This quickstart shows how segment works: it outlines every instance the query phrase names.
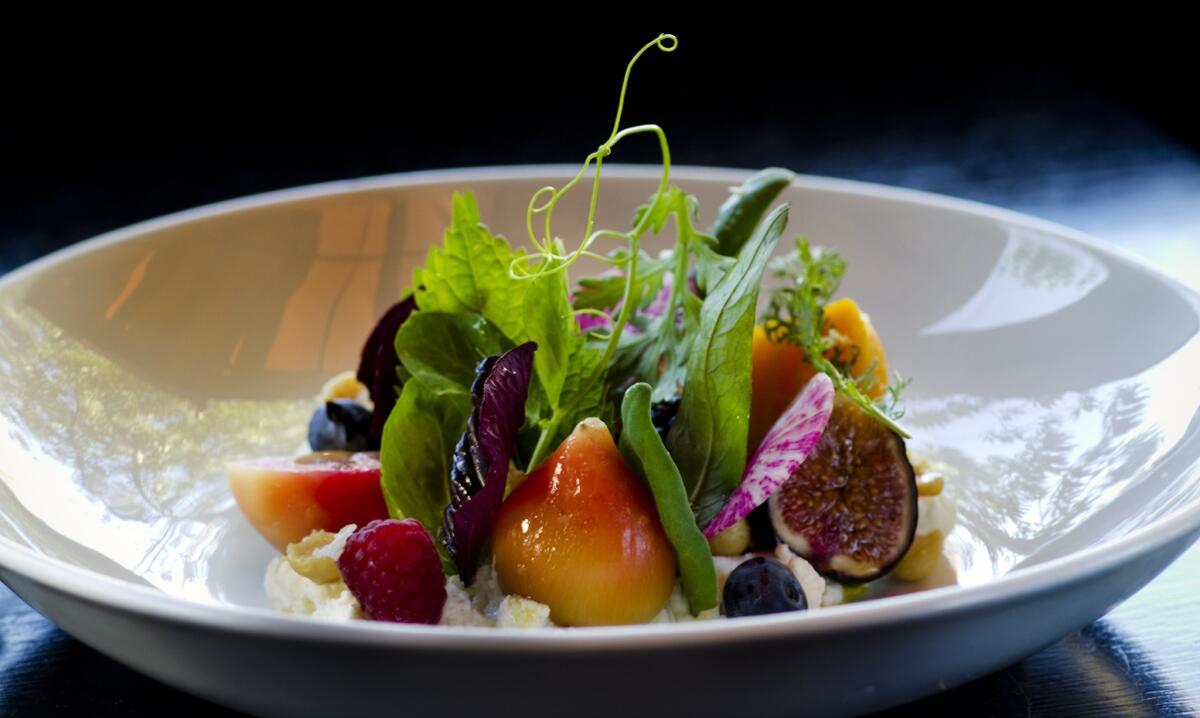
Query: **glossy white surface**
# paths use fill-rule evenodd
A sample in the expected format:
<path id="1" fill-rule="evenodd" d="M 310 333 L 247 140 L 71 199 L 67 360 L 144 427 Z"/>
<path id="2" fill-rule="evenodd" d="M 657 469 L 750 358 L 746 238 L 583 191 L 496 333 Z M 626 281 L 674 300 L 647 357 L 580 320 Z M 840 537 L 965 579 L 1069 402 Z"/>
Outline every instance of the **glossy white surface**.
<path id="1" fill-rule="evenodd" d="M 84 640 L 165 680 L 243 708 L 322 711 L 356 700 L 388 700 L 395 687 L 382 684 L 365 692 L 351 671 L 326 666 L 322 686 L 238 685 L 222 677 L 222 663 L 253 649 L 277 681 L 305 670 L 305 650 L 318 646 L 354 666 L 377 652 L 412 669 L 397 680 L 414 706 L 433 699 L 440 669 L 521 693 L 532 710 L 579 689 L 563 672 L 589 667 L 600 686 L 647 671 L 663 680 L 639 684 L 645 706 L 782 705 L 786 680 L 753 691 L 693 677 L 740 660 L 756 684 L 775 659 L 806 675 L 805 707 L 859 711 L 920 695 L 1004 664 L 1087 622 L 1151 578 L 1200 532 L 1200 337 L 1200 300 L 1195 293 L 1068 230 L 1007 212 L 924 194 L 804 177 L 786 194 L 793 207 L 790 232 L 839 248 L 851 263 L 844 290 L 870 312 L 896 368 L 916 378 L 907 398 L 912 449 L 958 467 L 959 522 L 937 581 L 954 587 L 807 614 L 706 625 L 584 630 L 537 635 L 372 625 L 334 626 L 276 616 L 265 609 L 260 577 L 272 550 L 237 516 L 220 467 L 229 458 L 297 450 L 313 395 L 330 373 L 355 365 L 362 339 L 447 222 L 450 191 L 470 186 L 492 228 L 520 240 L 526 200 L 558 167 L 408 175 L 278 193 L 147 223 L 48 258 L 0 282 L 0 525 L 0 575 L 30 602 Z M 601 222 L 620 228 L 656 182 L 647 170 L 606 166 Z M 677 170 L 674 179 L 699 197 L 706 222 L 741 172 Z M 569 196 L 555 216 L 568 242 L 578 236 L 583 194 Z M 562 680 L 552 687 L 517 671 L 541 666 Z M 859 654 L 841 663 L 815 660 L 853 647 Z M 183 635 L 205 647 L 181 658 Z M 113 634 L 112 621 L 125 621 L 133 633 Z M 683 691 L 667 677 L 692 675 Z M 911 589 L 882 585 L 879 594 Z"/>

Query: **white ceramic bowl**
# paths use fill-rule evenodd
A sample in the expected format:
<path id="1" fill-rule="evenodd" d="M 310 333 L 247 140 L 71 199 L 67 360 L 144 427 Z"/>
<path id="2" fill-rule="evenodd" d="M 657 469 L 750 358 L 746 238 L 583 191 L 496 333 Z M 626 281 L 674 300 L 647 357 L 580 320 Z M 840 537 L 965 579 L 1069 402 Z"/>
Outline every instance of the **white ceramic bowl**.
<path id="1" fill-rule="evenodd" d="M 826 610 L 724 622 L 539 632 L 329 623 L 279 616 L 267 608 L 260 581 L 271 550 L 239 517 L 221 468 L 227 459 L 297 451 L 315 392 L 332 372 L 355 366 L 363 337 L 447 224 L 451 191 L 471 187 L 491 227 L 520 240 L 526 200 L 539 185 L 561 181 L 573 168 L 534 167 L 422 173 L 318 186 L 229 202 L 145 223 L 86 242 L 13 273 L 0 286 L 0 579 L 63 629 L 118 660 L 184 690 L 250 712 L 284 715 L 350 714 L 379 707 L 410 715 L 520 709 L 525 715 L 860 713 L 945 690 L 1017 660 L 1093 620 L 1144 585 L 1195 540 L 1200 529 L 1200 297 L 1148 267 L 1076 232 L 1013 213 L 927 194 L 828 179 L 800 178 L 784 197 L 793 206 L 790 231 L 842 250 L 851 266 L 843 290 L 871 312 L 895 367 L 913 376 L 907 421 L 914 450 L 955 465 L 960 520 L 935 583 L 957 584 Z M 657 180 L 651 168 L 605 167 L 601 222 L 622 228 Z M 700 198 L 705 223 L 743 172 L 683 168 L 673 178 Z M 578 237 L 585 197 L 576 193 L 555 214 L 563 237 Z"/>

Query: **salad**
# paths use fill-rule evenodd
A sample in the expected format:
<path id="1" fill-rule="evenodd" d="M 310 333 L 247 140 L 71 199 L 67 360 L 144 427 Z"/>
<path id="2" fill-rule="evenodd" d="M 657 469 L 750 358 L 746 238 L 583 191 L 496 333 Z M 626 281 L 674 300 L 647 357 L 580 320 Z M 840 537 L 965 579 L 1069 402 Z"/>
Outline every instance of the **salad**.
<path id="1" fill-rule="evenodd" d="M 847 265 L 837 253 L 796 238 L 793 250 L 772 261 L 788 223 L 788 207 L 775 202 L 794 177 L 787 169 L 765 169 L 731 192 L 710 228 L 697 227 L 698 201 L 671 182 L 669 145 L 658 125 L 620 126 L 625 94 L 634 64 L 648 50 L 674 51 L 677 39 L 663 34 L 639 50 L 626 69 L 612 132 L 567 184 L 537 190 L 527 208 L 528 251 L 489 231 L 470 192 L 453 195 L 450 226 L 412 278 L 411 289 L 383 315 L 365 342 L 359 367 L 329 380 L 307 428 L 311 453 L 298 457 L 249 459 L 229 466 L 231 488 L 244 515 L 280 552 L 266 570 L 266 593 L 277 610 L 320 617 L 510 627 L 603 625 L 724 618 L 820 608 L 860 598 L 876 579 L 921 580 L 937 566 L 955 517 L 943 470 L 908 456 L 898 403 L 907 381 L 890 373 L 884 345 L 870 319 L 851 298 L 834 298 Z M 644 133 L 657 139 L 662 153 L 662 180 L 625 230 L 596 227 L 602 164 L 621 140 Z M 592 173 L 585 235 L 572 249 L 553 232 L 554 207 Z M 673 248 L 651 256 L 641 243 L 671 228 Z M 571 270 L 584 258 L 607 266 L 604 272 L 572 281 Z M 779 288 L 761 289 L 768 274 Z"/>

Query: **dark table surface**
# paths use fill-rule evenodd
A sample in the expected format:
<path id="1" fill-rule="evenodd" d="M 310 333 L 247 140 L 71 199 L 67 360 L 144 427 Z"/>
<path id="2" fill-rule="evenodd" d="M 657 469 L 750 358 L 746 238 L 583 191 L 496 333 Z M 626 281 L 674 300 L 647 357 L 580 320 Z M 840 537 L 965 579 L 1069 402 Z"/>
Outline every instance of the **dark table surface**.
<path id="1" fill-rule="evenodd" d="M 1141 256 L 1200 289 L 1200 161 L 1195 134 L 1151 96 L 1119 83 L 1111 93 L 1074 73 L 1030 65 L 995 74 L 971 96 L 948 105 L 930 97 L 904 105 L 903 112 L 877 112 L 868 104 L 829 102 L 842 110 L 800 129 L 767 115 L 747 116 L 731 130 L 716 119 L 684 125 L 675 146 L 676 162 L 734 166 L 786 165 L 807 173 L 840 176 L 935 191 L 1019 210 L 1081 229 Z M 320 147 L 295 134 L 236 133 L 225 124 L 222 146 L 138 143 L 131 131 L 108 138 L 85 137 L 63 152 L 76 158 L 85 142 L 92 149 L 60 175 L 30 173 L 28 182 L 0 199 L 0 272 L 92 234 L 154 215 L 231 196 L 320 180 L 431 166 L 566 160 L 577 156 L 556 139 L 523 134 L 509 122 L 503 129 L 516 135 L 507 143 L 476 141 L 465 149 L 396 151 L 404 141 L 369 123 L 358 138 Z M 1198 545 L 1132 599 L 1100 620 L 1007 669 L 945 693 L 894 710 L 891 715 L 1097 716 L 1118 715 L 1179 716 L 1200 714 L 1200 551 Z M 67 636 L 0 585 L 0 715 L 125 715 L 228 712 L 130 671 Z M 927 94 L 955 86 L 960 77 L 943 71 Z M 569 136 L 570 147 L 589 147 L 591 135 Z M 24 156 L 30 169 L 39 147 Z M 719 130 L 721 142 L 705 141 Z"/>

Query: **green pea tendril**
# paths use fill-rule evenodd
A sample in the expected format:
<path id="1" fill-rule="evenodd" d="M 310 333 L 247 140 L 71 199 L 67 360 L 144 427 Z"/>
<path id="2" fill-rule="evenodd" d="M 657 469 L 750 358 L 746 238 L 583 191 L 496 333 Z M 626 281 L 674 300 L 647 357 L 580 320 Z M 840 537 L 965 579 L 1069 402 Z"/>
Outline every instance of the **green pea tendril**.
<path id="1" fill-rule="evenodd" d="M 657 124 L 644 124 L 620 128 L 629 81 L 635 64 L 652 47 L 668 53 L 678 48 L 678 40 L 673 34 L 660 34 L 657 38 L 644 45 L 629 62 L 625 70 L 612 129 L 608 138 L 594 151 L 586 157 L 578 173 L 560 188 L 546 186 L 537 190 L 530 199 L 526 212 L 526 228 L 533 251 L 512 261 L 508 270 L 514 278 L 531 279 L 566 270 L 581 258 L 586 257 L 623 269 L 626 276 L 625 289 L 619 312 L 611 331 L 604 336 L 607 340 L 602 365 L 607 366 L 616 350 L 621 335 L 635 306 L 632 300 L 637 283 L 637 270 L 640 240 L 649 228 L 654 211 L 665 201 L 670 181 L 670 150 L 664 130 Z M 643 212 L 633 228 L 624 232 L 595 228 L 596 212 L 599 196 L 603 163 L 622 139 L 638 134 L 654 134 L 658 139 L 661 153 L 662 175 L 648 212 Z M 576 250 L 565 253 L 552 228 L 553 212 L 562 198 L 583 180 L 593 166 L 593 179 L 584 236 Z M 628 243 L 629 251 L 615 256 L 592 251 L 592 246 L 603 238 Z M 600 316 L 612 320 L 608 313 L 595 309 L 577 309 L 574 314 Z M 541 235 L 534 229 L 538 215 L 542 216 Z"/>

